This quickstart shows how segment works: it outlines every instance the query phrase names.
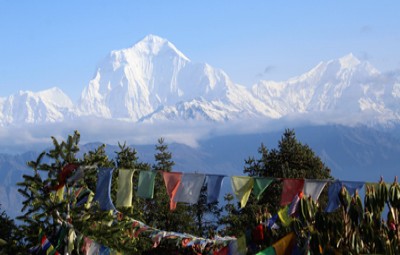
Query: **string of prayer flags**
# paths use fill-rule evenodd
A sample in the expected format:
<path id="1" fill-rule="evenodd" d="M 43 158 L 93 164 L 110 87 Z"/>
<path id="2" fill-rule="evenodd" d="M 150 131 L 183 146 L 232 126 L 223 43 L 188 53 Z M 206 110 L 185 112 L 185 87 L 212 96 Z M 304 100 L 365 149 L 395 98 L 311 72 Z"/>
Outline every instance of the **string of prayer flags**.
<path id="1" fill-rule="evenodd" d="M 261 197 L 261 196 L 263 193 L 267 188 L 274 180 L 273 178 L 268 178 L 254 177 L 254 184 L 253 193 L 256 197 L 258 201 Z"/>
<path id="2" fill-rule="evenodd" d="M 154 193 L 155 178 L 157 172 L 153 171 L 141 171 L 139 175 L 137 195 L 138 197 L 145 198 L 153 199 Z"/>
<path id="3" fill-rule="evenodd" d="M 340 207 L 340 204 L 339 193 L 342 187 L 345 187 L 349 194 L 349 195 L 353 196 L 356 190 L 360 190 L 363 186 L 365 182 L 348 181 L 344 181 L 336 180 L 336 181 L 332 183 L 329 187 L 328 194 L 328 204 L 326 208 L 326 212 L 332 212 L 336 210 L 336 209 Z"/>
<path id="4" fill-rule="evenodd" d="M 205 174 L 191 173 L 183 173 L 181 181 L 179 185 L 175 196 L 174 199 L 175 202 L 181 202 L 193 204 L 197 203 L 199 198 L 201 189 L 204 183 L 205 178 Z"/>
<path id="5" fill-rule="evenodd" d="M 282 192 L 280 205 L 283 206 L 290 204 L 294 196 L 299 193 L 303 190 L 304 183 L 304 179 L 284 179 L 283 182 L 283 190 Z"/>
<path id="6" fill-rule="evenodd" d="M 128 169 L 119 169 L 118 181 L 118 185 L 116 201 L 116 206 L 119 207 L 131 207 L 132 205 L 132 200 L 133 184 L 132 177 L 133 179 L 134 170 Z"/>
<path id="7" fill-rule="evenodd" d="M 180 183 L 181 182 L 182 174 L 181 172 L 165 172 L 163 171 L 162 173 L 167 192 L 170 198 L 170 210 L 175 210 L 176 208 L 177 203 L 173 200 L 175 196 Z"/>
<path id="8" fill-rule="evenodd" d="M 43 235 L 41 239 L 41 250 L 47 255 L 53 254 L 55 255 L 59 255 L 61 254 L 57 252 L 54 247 L 51 243 L 47 238 L 46 235 Z"/>
<path id="9" fill-rule="evenodd" d="M 223 175 L 209 174 L 206 176 L 207 180 L 207 202 L 208 204 L 211 203 L 218 201 L 218 196 L 219 198 L 220 191 L 222 184 L 223 179 L 225 176 Z"/>
<path id="10" fill-rule="evenodd" d="M 99 168 L 98 177 L 95 195 L 94 200 L 99 202 L 100 208 L 102 210 L 115 210 L 115 208 L 110 196 L 111 188 L 111 184 L 113 168 Z"/>
<path id="11" fill-rule="evenodd" d="M 318 199 L 322 191 L 326 185 L 328 181 L 329 180 L 319 180 L 305 179 L 303 191 L 304 195 L 309 196 L 311 196 L 314 201 L 318 201 Z"/>
<path id="12" fill-rule="evenodd" d="M 254 180 L 252 177 L 242 176 L 232 176 L 231 181 L 232 188 L 235 194 L 237 199 L 239 200 L 241 204 L 241 208 L 245 207 L 251 192 L 254 185 Z"/>
<path id="13" fill-rule="evenodd" d="M 88 209 L 89 208 L 94 197 L 94 193 L 88 188 L 82 187 L 75 192 L 76 202 L 76 206 L 80 206 L 84 204 L 86 209 Z"/>

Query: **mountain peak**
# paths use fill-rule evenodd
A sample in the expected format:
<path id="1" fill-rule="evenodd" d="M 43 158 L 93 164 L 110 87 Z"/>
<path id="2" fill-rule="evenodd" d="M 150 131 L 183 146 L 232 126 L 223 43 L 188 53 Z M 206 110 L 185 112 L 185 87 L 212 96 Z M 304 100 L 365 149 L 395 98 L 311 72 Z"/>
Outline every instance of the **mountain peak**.
<path id="1" fill-rule="evenodd" d="M 360 64 L 362 62 L 351 53 L 348 54 L 338 59 L 339 62 L 342 68 L 352 68 Z"/>
<path id="2" fill-rule="evenodd" d="M 164 50 L 171 51 L 178 55 L 182 58 L 188 61 L 190 60 L 170 42 L 168 40 L 158 36 L 156 35 L 150 34 L 146 36 L 141 40 L 135 43 L 130 49 L 131 50 L 142 52 L 146 52 L 148 54 L 154 55 L 158 55 L 160 52 Z"/>
<path id="3" fill-rule="evenodd" d="M 154 43 L 164 43 L 168 42 L 168 40 L 159 36 L 152 34 L 150 34 L 146 36 L 142 39 L 137 42 Z"/>

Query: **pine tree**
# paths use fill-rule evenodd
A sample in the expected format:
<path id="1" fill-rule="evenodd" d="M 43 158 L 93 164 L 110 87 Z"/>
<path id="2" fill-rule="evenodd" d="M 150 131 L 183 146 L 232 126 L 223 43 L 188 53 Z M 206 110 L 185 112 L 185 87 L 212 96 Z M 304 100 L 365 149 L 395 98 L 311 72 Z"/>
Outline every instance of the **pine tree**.
<path id="1" fill-rule="evenodd" d="M 258 151 L 261 155 L 261 158 L 257 160 L 250 158 L 245 161 L 246 164 L 244 172 L 251 176 L 279 178 L 294 178 L 317 179 L 331 179 L 330 170 L 314 152 L 308 145 L 304 145 L 296 139 L 295 132 L 294 130 L 286 129 L 281 139 L 278 144 L 278 148 L 269 150 L 262 144 Z M 261 204 L 267 204 L 273 214 L 280 208 L 280 199 L 282 191 L 282 185 L 278 182 L 274 182 L 268 189 L 268 195 L 264 195 L 259 202 Z M 326 195 L 323 195 L 320 202 L 324 205 L 326 204 Z"/>
<path id="2" fill-rule="evenodd" d="M 199 199 L 197 203 L 191 206 L 191 210 L 192 209 L 195 216 L 195 222 L 197 226 L 196 235 L 206 237 L 213 238 L 218 228 L 218 221 L 224 208 L 219 207 L 219 203 L 218 201 L 210 203 L 207 203 L 207 190 L 206 186 L 203 186 L 200 193 Z"/>
<path id="3" fill-rule="evenodd" d="M 8 216 L 5 211 L 3 211 L 0 203 L 0 255 L 13 254 L 26 254 L 28 251 L 25 249 L 20 237 L 19 234 L 18 228 L 13 219 Z"/>
<path id="4" fill-rule="evenodd" d="M 28 162 L 33 171 L 33 175 L 23 175 L 24 181 L 18 184 L 20 193 L 25 197 L 22 211 L 26 213 L 17 218 L 24 223 L 20 227 L 27 247 L 36 247 L 41 241 L 37 239 L 40 233 L 46 236 L 57 250 L 63 253 L 66 248 L 65 237 L 72 225 L 79 237 L 87 236 L 108 247 L 125 252 L 138 252 L 142 247 L 138 240 L 129 236 L 127 230 L 131 229 L 131 219 L 137 215 L 127 210 L 121 217 L 117 217 L 108 211 L 101 211 L 94 201 L 89 207 L 89 201 L 79 206 L 79 194 L 85 194 L 85 190 L 93 195 L 96 189 L 97 175 L 98 169 L 102 167 L 116 168 L 116 163 L 105 154 L 105 145 L 101 145 L 96 150 L 85 153 L 80 160 L 76 155 L 79 150 L 78 144 L 80 139 L 80 134 L 76 131 L 73 135 L 68 137 L 67 141 L 60 142 L 52 137 L 54 148 L 47 152 L 41 153 L 36 161 Z M 120 146 L 121 152 L 118 152 L 117 163 L 119 167 L 132 167 L 132 161 L 137 164 L 137 158 L 133 157 L 134 151 L 124 146 Z M 73 184 L 66 182 L 66 178 L 70 177 L 72 173 L 67 171 L 72 165 L 81 166 L 84 170 L 84 177 Z M 112 193 L 115 193 L 116 185 L 112 185 Z"/>
<path id="5" fill-rule="evenodd" d="M 220 223 L 225 225 L 224 234 L 239 236 L 245 235 L 250 236 L 252 231 L 259 223 L 267 218 L 266 214 L 276 214 L 280 207 L 280 202 L 282 191 L 282 184 L 277 180 L 285 178 L 295 178 L 326 179 L 331 178 L 329 169 L 311 149 L 308 145 L 304 145 L 297 140 L 295 134 L 294 130 L 286 129 L 276 149 L 268 150 L 264 144 L 259 147 L 258 152 L 261 155 L 259 159 L 251 157 L 245 160 L 244 172 L 250 176 L 255 177 L 268 177 L 277 179 L 267 189 L 259 201 L 251 194 L 245 208 L 240 209 L 230 202 L 231 196 L 225 196 L 229 200 L 225 208 L 227 212 L 226 216 L 222 217 Z M 282 228 L 278 231 L 267 230 L 266 234 L 273 238 L 263 245 L 270 244 L 272 240 L 276 240 L 286 234 L 291 229 Z M 326 199 L 326 195 L 322 200 Z"/>

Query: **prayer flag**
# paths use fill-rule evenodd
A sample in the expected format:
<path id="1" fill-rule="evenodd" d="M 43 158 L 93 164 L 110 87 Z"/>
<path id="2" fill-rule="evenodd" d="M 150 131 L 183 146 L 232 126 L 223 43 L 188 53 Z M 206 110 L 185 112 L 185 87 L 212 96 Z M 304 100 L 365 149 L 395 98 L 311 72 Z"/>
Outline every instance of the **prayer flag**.
<path id="1" fill-rule="evenodd" d="M 111 183 L 113 168 L 100 168 L 98 173 L 98 177 L 95 195 L 94 200 L 99 202 L 100 208 L 102 210 L 115 210 L 115 208 L 110 195 L 111 187 Z"/>
<path id="2" fill-rule="evenodd" d="M 201 189 L 204 183 L 205 178 L 205 174 L 189 173 L 183 173 L 181 181 L 179 185 L 175 196 L 174 199 L 175 202 L 181 202 L 193 204 L 197 203 L 199 198 Z"/>
<path id="3" fill-rule="evenodd" d="M 229 255 L 229 247 L 227 246 L 224 247 L 214 253 L 216 255 Z"/>
<path id="4" fill-rule="evenodd" d="M 154 189 L 156 173 L 155 171 L 141 171 L 139 175 L 138 186 L 137 196 L 139 197 L 152 199 L 154 195 Z"/>
<path id="5" fill-rule="evenodd" d="M 68 233 L 67 250 L 68 254 L 71 254 L 74 249 L 74 244 L 76 237 L 77 237 L 75 232 L 73 228 L 70 228 Z"/>
<path id="6" fill-rule="evenodd" d="M 276 214 L 273 216 L 269 219 L 268 218 L 267 227 L 270 229 L 279 229 L 279 227 L 276 223 L 276 221 L 278 218 L 278 214 Z"/>
<path id="7" fill-rule="evenodd" d="M 303 191 L 304 195 L 309 196 L 311 196 L 314 201 L 318 201 L 318 199 L 323 189 L 326 185 L 328 181 L 329 180 L 317 180 L 305 179 Z"/>
<path id="8" fill-rule="evenodd" d="M 290 233 L 272 245 L 274 247 L 276 255 L 290 255 L 292 252 L 295 242 L 295 234 L 292 232 Z"/>
<path id="9" fill-rule="evenodd" d="M 269 247 L 257 253 L 256 255 L 274 255 L 276 254 L 275 251 L 274 247 L 272 246 Z"/>
<path id="10" fill-rule="evenodd" d="M 258 201 L 261 197 L 261 196 L 268 186 L 272 183 L 274 179 L 270 178 L 266 178 L 256 177 L 254 179 L 254 184 L 253 193 L 256 197 Z"/>
<path id="11" fill-rule="evenodd" d="M 134 172 L 134 170 L 124 169 L 119 169 L 118 180 L 118 187 L 116 201 L 116 206 L 119 207 L 131 207 L 132 205 L 132 200 L 133 184 L 132 180 Z"/>
<path id="12" fill-rule="evenodd" d="M 229 249 L 228 247 L 228 255 L 246 255 L 239 252 L 237 239 L 235 240 L 231 240 L 228 245 Z"/>
<path id="13" fill-rule="evenodd" d="M 296 194 L 291 203 L 288 210 L 288 214 L 291 216 L 293 216 L 296 212 L 298 208 L 301 197 L 302 199 L 303 194 L 301 192 L 300 195 Z"/>
<path id="14" fill-rule="evenodd" d="M 81 250 L 83 253 L 83 254 L 87 255 L 90 249 L 91 245 L 93 242 L 94 241 L 87 237 L 84 237 L 83 245 L 81 249 Z"/>
<path id="15" fill-rule="evenodd" d="M 240 254 L 244 254 L 242 255 L 246 254 L 247 250 L 246 236 L 244 235 L 243 235 L 237 239 L 238 253 Z"/>
<path id="16" fill-rule="evenodd" d="M 345 187 L 348 192 L 350 196 L 353 196 L 356 190 L 358 190 L 362 188 L 364 184 L 363 182 L 347 181 L 342 181 L 336 180 L 335 182 L 330 185 L 328 192 L 328 204 L 326 208 L 326 212 L 332 212 L 339 208 L 340 204 L 339 193 L 342 187 Z"/>
<path id="17" fill-rule="evenodd" d="M 56 251 L 54 247 L 51 243 L 47 238 L 45 235 L 42 235 L 41 241 L 41 245 L 42 251 L 46 252 L 46 255 L 54 254 L 55 255 L 59 255 L 58 251 Z"/>
<path id="18" fill-rule="evenodd" d="M 56 201 L 58 202 L 62 202 L 64 200 L 64 196 L 65 186 L 63 186 L 59 188 L 56 192 Z"/>
<path id="19" fill-rule="evenodd" d="M 217 175 L 209 174 L 205 177 L 207 177 L 207 203 L 212 203 L 218 201 L 218 199 L 220 192 L 221 187 L 224 176 L 225 175 Z"/>
<path id="20" fill-rule="evenodd" d="M 108 247 L 101 245 L 99 252 L 99 255 L 110 255 L 111 253 L 111 251 Z"/>
<path id="21" fill-rule="evenodd" d="M 283 206 L 291 203 L 292 200 L 296 194 L 300 193 L 303 189 L 304 183 L 304 179 L 284 179 L 283 182 L 283 189 L 281 197 L 281 206 Z"/>
<path id="22" fill-rule="evenodd" d="M 251 192 L 254 185 L 254 180 L 252 177 L 240 176 L 232 176 L 231 179 L 232 188 L 235 194 L 237 199 L 239 200 L 241 204 L 241 208 L 245 207 Z"/>
<path id="23" fill-rule="evenodd" d="M 71 184 L 72 183 L 73 185 L 80 180 L 83 179 L 84 175 L 84 170 L 90 167 L 85 167 L 79 166 L 77 170 L 73 173 L 71 177 L 68 178 L 66 182 L 69 184 Z"/>
<path id="24" fill-rule="evenodd" d="M 293 219 L 290 216 L 288 212 L 289 208 L 289 206 L 286 206 L 282 208 L 278 211 L 278 214 L 279 218 L 284 226 L 289 226 Z"/>
<path id="25" fill-rule="evenodd" d="M 97 243 L 94 241 L 92 241 L 90 245 L 89 249 L 87 253 L 87 255 L 99 255 L 101 245 Z"/>
<path id="26" fill-rule="evenodd" d="M 168 194 L 170 198 L 170 210 L 175 210 L 176 208 L 176 204 L 177 204 L 174 200 L 180 181 L 181 183 L 182 173 L 180 172 L 162 172 L 164 181 L 166 188 Z"/>

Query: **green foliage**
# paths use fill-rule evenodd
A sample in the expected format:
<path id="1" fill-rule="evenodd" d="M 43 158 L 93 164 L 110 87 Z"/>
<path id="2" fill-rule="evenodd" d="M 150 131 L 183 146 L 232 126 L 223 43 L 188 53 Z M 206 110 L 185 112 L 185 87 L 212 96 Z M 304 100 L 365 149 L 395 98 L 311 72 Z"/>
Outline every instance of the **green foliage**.
<path id="1" fill-rule="evenodd" d="M 63 239 L 72 223 L 80 238 L 87 236 L 111 248 L 132 254 L 175 254 L 178 248 L 181 253 L 191 254 L 191 251 L 178 247 L 175 242 L 164 242 L 156 249 L 152 249 L 152 242 L 147 238 L 132 238 L 132 219 L 140 220 L 153 227 L 164 230 L 213 237 L 215 232 L 224 235 L 242 236 L 251 237 L 255 226 L 268 221 L 280 208 L 279 203 L 283 186 L 278 182 L 271 184 L 259 201 L 251 194 L 245 208 L 239 209 L 239 205 L 234 203 L 232 194 L 225 194 L 226 203 L 222 209 L 217 203 L 207 204 L 205 187 L 203 188 L 198 203 L 194 205 L 178 204 L 176 210 L 169 211 L 169 198 L 161 174 L 156 174 L 154 199 L 142 199 L 133 194 L 132 207 L 118 208 L 119 213 L 116 215 L 109 211 L 101 211 L 96 203 L 90 201 L 78 206 L 79 194 L 93 194 L 96 189 L 98 167 L 106 167 L 147 171 L 162 171 L 171 172 L 175 164 L 163 138 L 159 138 L 156 148 L 154 165 L 139 161 L 136 150 L 120 143 L 115 159 L 108 159 L 104 144 L 78 157 L 80 136 L 77 131 L 65 141 L 59 141 L 52 136 L 53 148 L 40 154 L 36 160 L 27 163 L 32 170 L 32 175 L 23 175 L 23 181 L 18 184 L 20 193 L 24 197 L 22 215 L 17 218 L 23 222 L 18 228 L 2 211 L 0 215 L 0 254 L 27 254 L 27 248 L 39 244 L 38 235 L 42 230 L 59 251 L 64 251 L 66 244 Z M 297 237 L 297 244 L 304 253 L 317 254 L 339 252 L 345 254 L 376 253 L 387 254 L 399 254 L 400 234 L 399 214 L 400 208 L 400 186 L 396 179 L 390 186 L 381 181 L 377 184 L 367 185 L 363 204 L 357 192 L 353 197 L 343 187 L 339 195 L 341 206 L 339 211 L 325 214 L 324 210 L 328 196 L 323 193 L 317 203 L 309 197 L 302 197 L 299 203 L 298 214 L 287 227 L 282 227 L 278 230 L 265 228 L 264 233 L 267 239 L 249 249 L 250 253 L 270 245 L 288 233 L 294 231 Z M 293 130 L 285 130 L 277 148 L 269 150 L 262 143 L 259 149 L 260 159 L 252 157 L 245 160 L 244 172 L 254 177 L 326 179 L 332 179 L 329 168 L 317 157 L 310 147 L 297 141 Z M 65 181 L 72 173 L 67 170 L 72 167 L 84 171 L 84 178 L 71 183 Z M 111 194 L 112 200 L 116 201 L 118 171 L 114 171 Z M 139 171 L 135 171 L 132 180 L 134 185 L 133 192 L 137 189 Z M 381 219 L 386 204 L 389 208 L 386 222 Z M 65 190 L 64 195 L 59 192 Z"/>
<path id="2" fill-rule="evenodd" d="M 299 142 L 296 138 L 294 130 L 286 129 L 278 145 L 277 149 L 268 150 L 262 143 L 258 151 L 262 158 L 256 160 L 254 157 L 245 160 L 245 164 L 244 173 L 246 173 L 250 176 L 271 177 L 276 178 L 295 178 L 318 179 L 331 179 L 330 170 L 312 150 L 310 147 Z M 282 191 L 282 187 L 280 183 L 274 182 L 268 190 L 268 196 L 264 195 L 260 202 L 262 204 L 268 204 L 274 213 L 279 207 L 280 198 Z M 323 195 L 321 201 L 325 202 L 325 199 Z"/>
<path id="3" fill-rule="evenodd" d="M 19 232 L 17 227 L 14 221 L 7 215 L 5 211 L 2 211 L 1 207 L 1 203 L 0 206 L 0 255 L 13 254 L 24 254 L 27 252 L 23 245 L 19 236 Z"/>

